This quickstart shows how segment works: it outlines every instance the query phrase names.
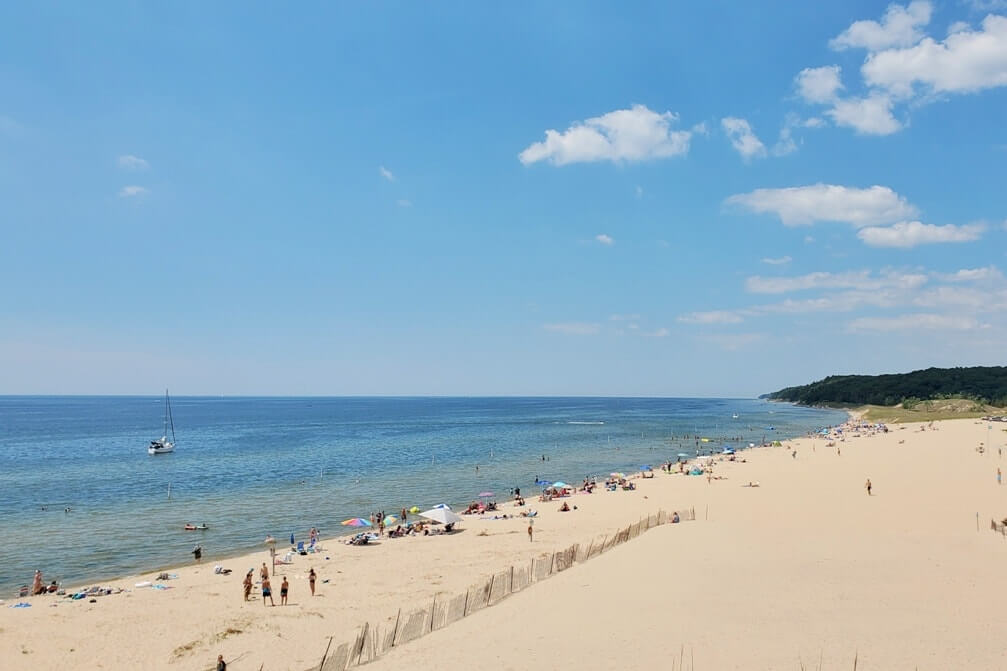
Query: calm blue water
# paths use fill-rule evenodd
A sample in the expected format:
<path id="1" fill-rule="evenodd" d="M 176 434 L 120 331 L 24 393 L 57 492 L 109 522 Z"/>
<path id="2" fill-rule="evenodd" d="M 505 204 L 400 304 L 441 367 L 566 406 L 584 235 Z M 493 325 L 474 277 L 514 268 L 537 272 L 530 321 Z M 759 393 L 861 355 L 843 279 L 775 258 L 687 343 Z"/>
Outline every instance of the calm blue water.
<path id="1" fill-rule="evenodd" d="M 267 532 L 282 540 L 294 532 L 302 539 L 312 525 L 331 535 L 343 530 L 338 521 L 382 509 L 390 514 L 404 506 L 467 502 L 486 489 L 504 495 L 514 486 L 533 492 L 536 477 L 579 482 L 584 476 L 634 470 L 701 449 L 793 436 L 846 420 L 844 413 L 753 400 L 584 398 L 172 398 L 177 444 L 174 454 L 151 456 L 145 452 L 149 440 L 161 436 L 164 399 L 149 397 L 0 397 L 0 530 L 6 559 L 0 563 L 0 595 L 9 596 L 12 587 L 30 581 L 35 568 L 73 584 L 185 562 L 195 542 L 201 543 L 209 556 L 260 547 Z M 209 532 L 182 532 L 185 522 L 210 524 Z M 715 439 L 697 447 L 695 434 Z"/>

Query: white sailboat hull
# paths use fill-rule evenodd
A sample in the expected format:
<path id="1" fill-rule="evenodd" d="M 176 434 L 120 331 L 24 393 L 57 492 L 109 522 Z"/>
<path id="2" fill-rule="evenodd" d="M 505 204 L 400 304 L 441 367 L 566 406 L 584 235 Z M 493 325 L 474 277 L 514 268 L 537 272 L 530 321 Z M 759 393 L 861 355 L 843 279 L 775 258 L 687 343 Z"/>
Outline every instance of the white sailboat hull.
<path id="1" fill-rule="evenodd" d="M 174 444 L 164 441 L 158 441 L 151 444 L 148 448 L 148 454 L 152 455 L 170 453 L 174 451 Z"/>

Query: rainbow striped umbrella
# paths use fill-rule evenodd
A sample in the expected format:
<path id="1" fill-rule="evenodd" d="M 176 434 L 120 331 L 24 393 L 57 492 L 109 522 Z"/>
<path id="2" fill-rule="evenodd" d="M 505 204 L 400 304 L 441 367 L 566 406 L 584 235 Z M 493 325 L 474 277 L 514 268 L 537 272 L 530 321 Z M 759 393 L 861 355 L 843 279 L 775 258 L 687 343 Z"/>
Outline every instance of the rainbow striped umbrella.
<path id="1" fill-rule="evenodd" d="M 344 526 L 361 527 L 368 527 L 372 526 L 371 522 L 365 519 L 361 518 L 351 518 L 340 523 Z"/>

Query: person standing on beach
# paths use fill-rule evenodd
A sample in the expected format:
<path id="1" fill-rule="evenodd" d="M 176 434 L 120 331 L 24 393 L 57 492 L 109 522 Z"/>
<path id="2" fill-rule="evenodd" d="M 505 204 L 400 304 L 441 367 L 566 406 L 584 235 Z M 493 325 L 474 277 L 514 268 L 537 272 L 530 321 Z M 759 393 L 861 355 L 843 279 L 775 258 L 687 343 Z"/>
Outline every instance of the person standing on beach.
<path id="1" fill-rule="evenodd" d="M 226 671 L 227 665 L 224 660 L 222 655 L 218 655 L 217 662 L 215 669 L 217 671 Z"/>
<path id="2" fill-rule="evenodd" d="M 287 605 L 287 600 L 289 588 L 289 584 L 287 580 L 286 576 L 283 576 L 283 580 L 281 584 L 281 605 Z"/>
<path id="3" fill-rule="evenodd" d="M 260 577 L 263 581 L 268 580 L 269 576 L 269 572 L 266 563 L 264 562 L 260 571 Z"/>
<path id="4" fill-rule="evenodd" d="M 997 483 L 998 485 L 1002 484 L 1002 479 L 1001 470 L 998 466 L 996 476 Z"/>
<path id="5" fill-rule="evenodd" d="M 316 575 L 315 571 L 312 567 L 309 571 L 309 584 L 312 597 L 315 595 L 315 591 Z"/>
<path id="6" fill-rule="evenodd" d="M 202 550 L 201 545 L 196 545 L 192 553 L 194 557 L 196 563 L 201 563 Z"/>
<path id="7" fill-rule="evenodd" d="M 527 534 L 530 542 L 533 542 L 533 521 L 529 519 L 529 523 L 527 529 Z"/>
<path id="8" fill-rule="evenodd" d="M 253 571 L 251 568 L 247 573 L 243 582 L 243 587 L 244 601 L 248 602 L 253 585 L 252 581 Z"/>
<path id="9" fill-rule="evenodd" d="M 264 607 L 266 598 L 268 597 L 271 605 L 275 606 L 271 593 L 271 585 L 268 576 L 262 580 L 262 595 Z"/>
<path id="10" fill-rule="evenodd" d="M 865 484 L 865 487 L 869 496 L 873 495 L 872 494 L 872 484 L 870 479 L 868 478 Z"/>

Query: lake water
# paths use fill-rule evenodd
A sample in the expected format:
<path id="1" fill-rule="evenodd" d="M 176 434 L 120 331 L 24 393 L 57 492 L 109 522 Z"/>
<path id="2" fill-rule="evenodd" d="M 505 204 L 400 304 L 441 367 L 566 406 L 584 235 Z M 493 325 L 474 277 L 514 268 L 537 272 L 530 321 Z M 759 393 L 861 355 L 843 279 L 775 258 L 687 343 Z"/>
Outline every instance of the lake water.
<path id="1" fill-rule="evenodd" d="M 197 541 L 211 554 L 261 548 L 264 535 L 304 538 L 312 525 L 327 535 L 342 533 L 341 520 L 383 509 L 390 515 L 403 507 L 466 503 L 485 490 L 504 498 L 514 486 L 532 494 L 536 478 L 578 483 L 586 476 L 639 470 L 641 466 L 689 455 L 799 435 L 845 421 L 846 413 L 744 399 L 605 398 L 172 398 L 177 444 L 174 454 L 151 456 L 145 451 L 150 440 L 161 436 L 165 400 L 152 397 L 0 397 L 0 533 L 4 539 L 4 561 L 0 563 L 0 596 L 8 597 L 16 585 L 30 583 L 35 567 L 72 585 L 188 561 Z M 209 524 L 209 531 L 182 532 L 185 522 Z M 698 444 L 696 435 L 712 439 Z"/>

